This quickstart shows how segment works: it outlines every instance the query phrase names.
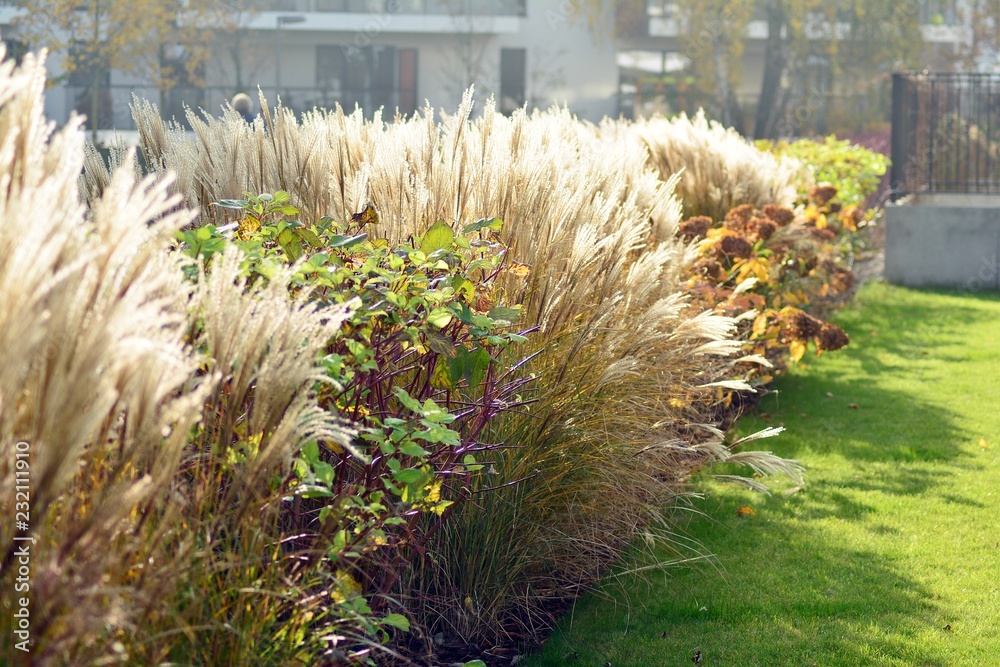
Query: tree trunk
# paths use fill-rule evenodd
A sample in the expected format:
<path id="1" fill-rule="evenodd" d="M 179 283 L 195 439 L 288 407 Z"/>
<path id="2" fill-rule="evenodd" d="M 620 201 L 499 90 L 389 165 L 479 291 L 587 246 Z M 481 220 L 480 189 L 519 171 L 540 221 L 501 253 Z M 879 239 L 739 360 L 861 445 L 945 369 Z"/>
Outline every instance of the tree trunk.
<path id="1" fill-rule="evenodd" d="M 243 80 L 242 63 L 242 57 L 243 53 L 242 46 L 243 29 L 237 29 L 233 35 L 234 43 L 232 51 L 235 73 L 236 89 L 235 93 L 246 93 Z"/>
<path id="2" fill-rule="evenodd" d="M 754 133 L 756 139 L 775 137 L 781 110 L 784 106 L 782 102 L 782 80 L 787 63 L 785 42 L 781 34 L 785 21 L 784 9 L 781 0 L 770 0 L 767 5 L 768 34 L 765 53 L 764 73 L 761 91 L 758 101 Z"/>
<path id="3" fill-rule="evenodd" d="M 97 131 L 99 127 L 100 99 L 100 74 L 99 69 L 95 67 L 95 73 L 93 77 L 91 91 L 91 141 L 96 146 L 98 139 Z"/>
<path id="4" fill-rule="evenodd" d="M 98 134 L 100 105 L 100 85 L 102 58 L 100 39 L 100 1 L 94 3 L 93 25 L 94 31 L 93 49 L 91 67 L 92 72 L 91 109 L 91 132 L 92 142 L 96 147 Z"/>
<path id="5" fill-rule="evenodd" d="M 732 125 L 732 105 L 733 93 L 731 89 L 729 66 L 727 58 L 728 54 L 728 41 L 723 34 L 714 34 L 712 40 L 715 75 L 715 98 L 718 109 L 719 121 L 728 128 Z"/>

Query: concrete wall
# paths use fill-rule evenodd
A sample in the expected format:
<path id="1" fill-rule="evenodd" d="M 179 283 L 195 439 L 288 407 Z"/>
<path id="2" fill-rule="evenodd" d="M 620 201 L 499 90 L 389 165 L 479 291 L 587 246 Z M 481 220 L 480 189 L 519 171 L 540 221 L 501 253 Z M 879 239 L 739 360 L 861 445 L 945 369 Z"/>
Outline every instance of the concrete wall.
<path id="1" fill-rule="evenodd" d="M 915 287 L 938 286 L 977 290 L 983 289 L 1000 290 L 1000 273 L 997 266 L 1000 261 L 1000 195 L 942 194 L 919 195 L 886 207 L 885 277 L 890 283 Z"/>

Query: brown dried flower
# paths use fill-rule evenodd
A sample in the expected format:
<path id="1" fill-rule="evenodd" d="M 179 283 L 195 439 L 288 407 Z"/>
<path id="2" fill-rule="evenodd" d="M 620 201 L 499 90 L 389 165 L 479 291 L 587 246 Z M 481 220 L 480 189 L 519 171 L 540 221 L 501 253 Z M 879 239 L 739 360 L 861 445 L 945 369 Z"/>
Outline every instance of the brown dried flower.
<path id="1" fill-rule="evenodd" d="M 732 209 L 725 215 L 726 227 L 732 229 L 742 232 L 750 219 L 756 216 L 760 216 L 761 212 L 749 204 L 743 204 Z"/>
<path id="2" fill-rule="evenodd" d="M 852 288 L 855 282 L 855 274 L 850 270 L 838 267 L 835 271 L 832 280 L 832 287 L 838 292 L 844 292 Z"/>
<path id="3" fill-rule="evenodd" d="M 692 241 L 700 238 L 704 238 L 708 231 L 712 227 L 713 220 L 707 216 L 695 216 L 680 223 L 678 228 L 677 235 L 688 241 Z"/>
<path id="4" fill-rule="evenodd" d="M 829 241 L 836 238 L 836 232 L 829 228 L 817 229 L 819 228 L 811 228 L 810 231 L 811 235 L 818 240 L 825 241 Z"/>
<path id="5" fill-rule="evenodd" d="M 726 256 L 731 257 L 735 257 L 744 259 L 749 258 L 752 252 L 752 244 L 745 238 L 741 236 L 725 236 L 720 241 L 717 247 L 719 251 Z"/>
<path id="6" fill-rule="evenodd" d="M 764 205 L 763 211 L 764 215 L 776 223 L 781 227 L 790 223 L 794 220 L 795 214 L 789 209 L 785 207 L 772 204 Z"/>
<path id="7" fill-rule="evenodd" d="M 726 273 L 724 267 L 716 260 L 709 258 L 702 258 L 693 264 L 693 269 L 695 273 L 715 282 L 719 282 L 726 279 Z"/>
<path id="8" fill-rule="evenodd" d="M 821 185 L 813 188 L 810 192 L 810 198 L 820 205 L 824 205 L 834 197 L 835 197 L 838 191 L 836 187 L 831 185 Z"/>
<path id="9" fill-rule="evenodd" d="M 783 316 L 787 326 L 787 332 L 792 339 L 804 342 L 812 339 L 820 333 L 824 325 L 822 321 L 798 309 L 789 309 L 791 310 Z"/>
<path id="10" fill-rule="evenodd" d="M 822 327 L 818 335 L 816 343 L 819 350 L 828 351 L 838 350 L 849 344 L 849 336 L 843 329 L 836 325 L 829 323 L 825 323 Z"/>
<path id="11" fill-rule="evenodd" d="M 762 217 L 753 217 L 747 222 L 746 226 L 747 234 L 751 241 L 757 241 L 769 239 L 777 229 L 777 224 L 768 218 Z"/>

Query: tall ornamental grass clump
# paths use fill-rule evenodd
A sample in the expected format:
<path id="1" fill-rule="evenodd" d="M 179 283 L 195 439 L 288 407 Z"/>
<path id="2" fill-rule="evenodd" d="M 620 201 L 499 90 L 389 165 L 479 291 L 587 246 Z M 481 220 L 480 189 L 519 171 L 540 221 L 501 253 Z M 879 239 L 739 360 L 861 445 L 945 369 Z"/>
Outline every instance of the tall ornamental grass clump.
<path id="1" fill-rule="evenodd" d="M 662 510 L 675 504 L 691 471 L 723 459 L 745 463 L 758 472 L 799 474 L 795 464 L 762 454 L 733 453 L 713 424 L 728 393 L 750 387 L 733 373 L 741 348 L 733 318 L 689 308 L 682 286 L 696 249 L 675 237 L 681 206 L 673 191 L 677 178 L 662 178 L 647 166 L 647 152 L 639 142 L 624 142 L 559 110 L 502 117 L 488 103 L 481 117 L 472 121 L 470 96 L 454 114 L 436 123 L 430 109 L 412 120 L 367 121 L 358 113 L 312 111 L 300 120 L 279 106 L 250 125 L 228 111 L 223 118 L 190 118 L 194 139 L 164 125 L 154 107 L 138 102 L 134 109 L 146 164 L 156 170 L 177 172 L 177 190 L 213 227 L 236 219 L 214 204 L 250 192 L 286 191 L 304 226 L 316 234 L 329 218 L 342 224 L 377 212 L 366 232 L 371 242 L 393 245 L 421 238 L 442 223 L 452 233 L 479 224 L 483 242 L 505 248 L 503 269 L 461 298 L 473 315 L 499 307 L 517 312 L 517 326 L 530 332 L 525 341 L 497 352 L 499 367 L 511 369 L 506 377 L 530 380 L 482 430 L 481 472 L 453 490 L 472 499 L 447 509 L 447 522 L 426 516 L 435 526 L 419 557 L 402 559 L 405 569 L 391 574 L 393 587 L 378 589 L 404 605 L 429 632 L 480 643 L 535 635 L 549 624 L 546 608 L 583 590 L 639 533 L 671 538 Z M 106 177 L 100 164 L 87 173 L 88 192 L 100 192 Z M 380 409 L 361 396 L 355 416 Z M 468 403 L 475 404 L 484 389 L 474 386 Z M 308 264 L 316 251 L 299 244 Z M 368 573 L 372 587 L 381 575 Z M 345 449 L 345 463 L 356 455 Z"/>
<path id="2" fill-rule="evenodd" d="M 319 308 L 306 291 L 290 289 L 295 274 L 287 268 L 271 272 L 267 282 L 248 284 L 242 253 L 230 248 L 216 257 L 208 274 L 176 250 L 175 236 L 195 218 L 170 191 L 170 179 L 136 181 L 131 168 L 109 173 L 88 208 L 81 201 L 77 184 L 84 160 L 84 139 L 77 120 L 58 132 L 43 117 L 44 64 L 29 54 L 21 67 L 0 63 L 0 505 L 12 516 L 24 476 L 15 475 L 15 447 L 27 442 L 29 454 L 29 530 L 16 533 L 12 520 L 0 528 L 3 590 L 14 591 L 16 536 L 33 535 L 30 584 L 32 665 L 140 664 L 288 665 L 363 658 L 385 629 L 403 624 L 395 617 L 376 618 L 356 591 L 341 580 L 327 558 L 314 557 L 328 548 L 321 538 L 304 545 L 289 544 L 285 509 L 302 482 L 292 465 L 309 442 L 347 448 L 355 435 L 328 408 L 320 408 L 318 388 L 327 382 L 319 358 L 348 315 L 344 307 Z M 22 655 L 7 627 L 0 640 L 1 662 L 14 664 Z"/>
<path id="3" fill-rule="evenodd" d="M 650 162 L 665 180 L 675 174 L 681 174 L 676 191 L 684 206 L 685 215 L 692 216 L 705 215 L 717 220 L 723 218 L 728 211 L 740 205 L 748 204 L 758 208 L 768 205 L 790 206 L 795 202 L 799 187 L 812 181 L 809 167 L 793 157 L 776 156 L 758 149 L 733 129 L 709 120 L 701 110 L 692 118 L 683 113 L 672 119 L 656 117 L 617 129 L 626 136 L 631 135 L 647 147 Z"/>

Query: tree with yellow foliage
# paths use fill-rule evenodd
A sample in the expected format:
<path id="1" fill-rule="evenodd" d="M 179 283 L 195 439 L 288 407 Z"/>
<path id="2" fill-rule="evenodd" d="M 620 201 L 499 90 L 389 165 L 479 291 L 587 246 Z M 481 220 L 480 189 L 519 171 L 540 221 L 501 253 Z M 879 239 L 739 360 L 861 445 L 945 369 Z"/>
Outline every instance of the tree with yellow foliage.
<path id="1" fill-rule="evenodd" d="M 672 4 L 681 27 L 679 38 L 681 53 L 689 59 L 699 88 L 715 100 L 714 108 L 708 110 L 716 119 L 743 132 L 751 130 L 757 138 L 793 135 L 818 129 L 817 116 L 823 113 L 840 114 L 841 125 L 863 125 L 879 114 L 879 97 L 888 73 L 896 69 L 921 65 L 920 0 L 675 0 Z M 755 19 L 766 22 L 764 73 L 755 116 L 750 127 L 742 127 L 743 112 L 734 91 L 742 79 L 743 46 L 748 25 Z M 585 18 L 591 25 L 599 28 L 613 10 L 619 35 L 623 24 L 635 24 L 635 16 L 645 17 L 646 0 L 577 0 L 573 4 L 577 15 Z M 981 4 L 994 3 L 998 0 L 975 0 Z"/>
<path id="2" fill-rule="evenodd" d="M 178 19 L 183 7 L 179 0 L 22 0 L 19 5 L 24 11 L 15 20 L 21 34 L 29 40 L 33 49 L 46 48 L 61 55 L 66 76 L 76 72 L 88 82 L 90 101 L 89 125 L 96 141 L 96 130 L 101 124 L 102 80 L 112 69 L 141 76 L 154 83 L 161 91 L 169 89 L 181 74 L 163 55 L 167 46 L 183 46 L 192 42 L 191 29 Z M 183 66 L 193 75 L 200 64 L 197 54 L 193 51 L 185 56 Z"/>

